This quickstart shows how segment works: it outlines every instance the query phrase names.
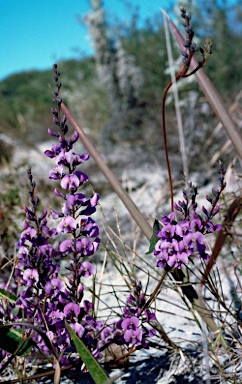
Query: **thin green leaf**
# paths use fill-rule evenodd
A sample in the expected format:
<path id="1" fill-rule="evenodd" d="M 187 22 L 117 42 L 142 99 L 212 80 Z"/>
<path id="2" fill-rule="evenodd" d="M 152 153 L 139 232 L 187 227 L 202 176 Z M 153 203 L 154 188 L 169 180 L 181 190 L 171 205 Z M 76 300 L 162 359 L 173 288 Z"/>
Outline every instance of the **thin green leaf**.
<path id="1" fill-rule="evenodd" d="M 155 248 L 155 246 L 157 242 L 159 239 L 158 235 L 157 237 L 157 232 L 161 229 L 161 225 L 159 221 L 156 218 L 153 226 L 153 232 L 152 236 L 150 240 L 150 244 L 149 249 L 146 253 L 147 254 L 149 254 L 153 252 Z"/>
<path id="2" fill-rule="evenodd" d="M 33 342 L 31 338 L 23 342 L 23 337 L 22 330 L 20 329 L 16 329 L 2 326 L 1 328 L 0 326 L 0 348 L 12 354 L 15 354 L 19 356 L 23 356 L 28 355 L 31 351 L 33 346 Z"/>
<path id="3" fill-rule="evenodd" d="M 13 303 L 15 303 L 17 301 L 18 297 L 3 289 L 0 289 L 0 298 L 5 299 Z"/>
<path id="4" fill-rule="evenodd" d="M 68 324 L 69 323 L 65 322 L 66 327 L 76 347 L 77 351 L 79 354 L 83 362 L 86 366 L 89 372 L 96 384 L 103 384 L 108 383 L 109 379 L 105 372 L 97 361 L 92 354 L 91 354 L 82 341 L 76 334 Z"/>

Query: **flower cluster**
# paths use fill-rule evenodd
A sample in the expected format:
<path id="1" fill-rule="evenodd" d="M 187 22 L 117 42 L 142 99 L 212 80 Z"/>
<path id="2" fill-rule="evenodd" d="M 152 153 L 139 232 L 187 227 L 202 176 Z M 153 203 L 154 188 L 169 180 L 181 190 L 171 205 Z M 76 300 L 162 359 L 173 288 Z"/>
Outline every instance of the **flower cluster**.
<path id="1" fill-rule="evenodd" d="M 24 224 L 24 230 L 17 245 L 18 251 L 18 262 L 16 268 L 20 293 L 15 306 L 23 311 L 24 317 L 41 330 L 45 331 L 57 354 L 61 356 L 60 361 L 61 365 L 67 363 L 64 353 L 71 344 L 70 338 L 65 326 L 65 320 L 69 323 L 90 349 L 94 355 L 98 356 L 97 347 L 98 339 L 94 336 L 99 333 L 103 326 L 102 322 L 96 321 L 93 316 L 94 307 L 92 303 L 83 299 L 84 293 L 83 279 L 94 274 L 94 266 L 83 258 L 92 256 L 100 245 L 99 228 L 91 216 L 96 210 L 99 198 L 96 194 L 89 198 L 79 192 L 79 188 L 88 180 L 88 176 L 77 168 L 80 164 L 89 159 L 89 155 L 85 153 L 81 155 L 73 152 L 73 144 L 78 140 L 78 135 L 75 131 L 72 137 L 67 138 L 68 127 L 66 123 L 66 116 L 60 117 L 60 108 L 62 100 L 59 96 L 60 87 L 58 67 L 54 66 L 56 90 L 53 100 L 58 107 L 52 109 L 54 123 L 60 128 L 61 133 L 48 129 L 50 135 L 58 138 L 58 144 L 53 144 L 50 150 L 45 151 L 46 156 L 55 160 L 56 166 L 49 172 L 49 179 L 59 181 L 61 189 L 55 189 L 54 193 L 63 200 L 62 210 L 59 212 L 52 210 L 48 216 L 58 221 L 57 225 L 52 229 L 48 226 L 46 209 L 38 216 L 39 197 L 35 197 L 35 182 L 29 169 L 28 174 L 30 188 L 29 192 L 31 207 L 25 207 L 26 217 Z M 70 259 L 69 274 L 66 282 L 59 277 L 60 265 L 59 260 L 65 256 Z M 34 334 L 33 339 L 41 350 L 48 354 L 49 349 L 39 334 Z M 57 235 L 68 237 L 60 242 L 54 247 L 55 239 Z"/>
<path id="2" fill-rule="evenodd" d="M 139 349 L 143 348 L 148 349 L 149 345 L 146 340 L 156 335 L 156 330 L 153 328 L 147 325 L 156 320 L 155 314 L 148 309 L 145 309 L 145 302 L 146 304 L 145 296 L 142 292 L 142 285 L 140 281 L 138 282 L 134 282 L 134 287 L 133 291 L 129 296 L 127 300 L 127 305 L 123 309 L 123 318 L 113 321 L 109 321 L 107 325 L 101 333 L 102 339 L 100 346 L 113 344 L 113 343 L 124 346 L 129 350 Z"/>
<path id="3" fill-rule="evenodd" d="M 197 46 L 193 41 L 194 36 L 194 32 L 191 25 L 191 16 L 189 15 L 184 7 L 181 7 L 180 9 L 181 15 L 181 19 L 182 17 L 185 21 L 183 25 L 186 33 L 186 36 L 183 45 L 185 49 L 181 52 L 182 56 L 182 61 L 185 67 L 183 70 L 185 75 L 190 65 L 194 54 L 197 50 Z M 202 62 L 200 62 L 198 68 L 200 68 L 204 63 L 207 57 L 207 56 L 212 54 L 212 43 L 211 39 L 207 38 L 202 49 L 202 47 L 198 48 L 202 56 Z"/>
<path id="4" fill-rule="evenodd" d="M 61 366 L 71 364 L 71 353 L 75 350 L 65 325 L 66 320 L 96 358 L 100 358 L 100 353 L 109 345 L 113 343 L 123 345 L 128 349 L 148 348 L 147 338 L 152 337 L 155 333 L 154 329 L 149 329 L 145 323 L 155 320 L 155 315 L 148 310 L 142 309 L 145 303 L 145 298 L 141 291 L 141 283 L 137 284 L 133 293 L 129 296 L 127 305 L 123 309 L 123 315 L 112 321 L 101 321 L 95 318 L 94 305 L 89 301 L 84 299 L 84 280 L 94 274 L 94 267 L 88 260 L 97 250 L 100 243 L 98 226 L 91 216 L 95 212 L 99 197 L 96 193 L 89 198 L 78 190 L 88 181 L 88 175 L 76 168 L 89 159 L 88 153 L 78 154 L 73 151 L 73 145 L 78 139 L 78 133 L 74 132 L 71 137 L 67 137 L 68 129 L 66 117 L 60 115 L 62 101 L 59 95 L 61 84 L 58 79 L 60 75 L 55 64 L 54 68 L 56 89 L 53 100 L 57 106 L 51 109 L 53 116 L 53 122 L 58 126 L 60 133 L 48 129 L 49 134 L 58 139 L 58 144 L 52 144 L 50 149 L 45 151 L 45 155 L 55 161 L 55 167 L 49 172 L 49 178 L 59 183 L 60 187 L 54 189 L 54 194 L 62 200 L 62 209 L 58 211 L 52 210 L 48 213 L 46 209 L 40 210 L 39 198 L 35 194 L 36 183 L 33 179 L 31 169 L 28 170 L 29 192 L 30 207 L 25 206 L 26 219 L 23 224 L 24 228 L 16 245 L 18 250 L 18 259 L 15 271 L 16 285 L 13 291 L 17 296 L 14 313 L 9 306 L 8 320 L 5 313 L 5 320 L 19 321 L 23 319 L 40 332 L 33 332 L 31 327 L 25 326 L 26 332 L 31 335 L 36 347 L 47 355 L 52 354 L 53 350 Z M 65 278 L 61 277 L 61 260 L 65 257 L 69 259 L 68 273 Z M 56 224 L 53 229 L 48 222 L 49 216 Z M 48 337 L 50 344 L 41 336 L 41 331 Z M 3 319 L 4 312 L 0 306 L 0 314 Z"/>
<path id="5" fill-rule="evenodd" d="M 155 247 L 154 253 L 157 257 L 157 266 L 163 268 L 167 266 L 177 268 L 181 268 L 183 264 L 187 264 L 189 256 L 193 255 L 197 252 L 200 259 L 207 261 L 210 257 L 206 250 L 205 237 L 204 228 L 206 233 L 215 231 L 221 229 L 221 225 L 213 225 L 212 222 L 207 223 L 207 228 L 205 229 L 201 220 L 194 210 L 192 219 L 188 220 L 176 221 L 176 212 L 172 212 L 170 215 L 162 217 L 161 221 L 164 225 L 161 230 L 156 233 L 159 239 Z"/>
<path id="6" fill-rule="evenodd" d="M 219 177 L 220 189 L 212 189 L 213 197 L 207 195 L 206 198 L 210 204 L 210 209 L 206 209 L 203 205 L 202 210 L 205 217 L 201 217 L 196 211 L 197 207 L 196 199 L 197 195 L 197 189 L 191 182 L 189 194 L 185 189 L 183 192 L 184 200 L 180 201 L 174 205 L 175 209 L 184 217 L 179 217 L 174 211 L 161 219 L 162 227 L 157 233 L 158 240 L 155 246 L 154 254 L 157 258 L 157 266 L 163 268 L 177 268 L 181 269 L 183 264 L 187 264 L 190 257 L 195 254 L 198 254 L 199 259 L 206 261 L 210 258 L 210 256 L 206 249 L 205 236 L 206 234 L 221 230 L 221 225 L 219 224 L 214 225 L 212 219 L 219 211 L 218 203 L 219 197 L 226 185 L 224 181 L 225 169 L 222 161 L 220 164 Z"/>

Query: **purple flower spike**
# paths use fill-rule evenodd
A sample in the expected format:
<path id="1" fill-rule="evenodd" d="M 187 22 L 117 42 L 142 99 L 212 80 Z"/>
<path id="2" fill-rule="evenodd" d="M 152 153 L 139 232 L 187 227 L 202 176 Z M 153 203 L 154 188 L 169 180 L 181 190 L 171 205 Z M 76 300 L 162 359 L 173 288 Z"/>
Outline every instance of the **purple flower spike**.
<path id="1" fill-rule="evenodd" d="M 23 280 L 26 281 L 27 285 L 31 286 L 39 281 L 39 275 L 37 270 L 35 269 L 26 269 L 24 272 L 23 276 Z"/>
<path id="2" fill-rule="evenodd" d="M 61 187 L 64 189 L 77 189 L 79 187 L 80 181 L 79 183 L 79 179 L 75 174 L 71 174 L 69 175 L 65 175 L 61 181 Z"/>

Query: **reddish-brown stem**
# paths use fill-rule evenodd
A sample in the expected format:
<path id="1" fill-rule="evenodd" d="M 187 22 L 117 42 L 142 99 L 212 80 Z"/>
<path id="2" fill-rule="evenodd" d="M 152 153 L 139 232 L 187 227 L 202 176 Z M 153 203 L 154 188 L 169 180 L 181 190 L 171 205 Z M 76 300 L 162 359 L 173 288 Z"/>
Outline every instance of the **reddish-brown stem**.
<path id="1" fill-rule="evenodd" d="M 167 94 L 173 83 L 173 81 L 171 81 L 167 86 L 164 92 L 162 100 L 162 128 L 164 143 L 164 147 L 165 153 L 166 163 L 168 174 L 170 191 L 171 205 L 171 211 L 173 211 L 174 207 L 173 208 L 174 203 L 173 188 L 173 184 L 171 172 L 169 157 L 168 151 L 167 140 L 166 128 L 165 111 L 165 105 Z M 176 75 L 176 82 L 180 77 L 180 73 Z"/>

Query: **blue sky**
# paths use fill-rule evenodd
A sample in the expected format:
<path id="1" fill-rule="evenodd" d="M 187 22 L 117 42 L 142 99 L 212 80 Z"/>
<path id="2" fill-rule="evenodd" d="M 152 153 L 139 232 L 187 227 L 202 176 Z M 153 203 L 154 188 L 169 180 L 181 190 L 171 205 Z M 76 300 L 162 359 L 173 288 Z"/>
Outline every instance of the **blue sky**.
<path id="1" fill-rule="evenodd" d="M 24 70 L 37 69 L 44 69 L 51 68 L 54 62 L 70 58 L 79 58 L 82 52 L 88 54 L 92 54 L 92 50 L 91 43 L 88 37 L 88 32 L 85 26 L 78 23 L 77 17 L 81 17 L 87 13 L 90 9 L 88 0 L 0 0 L 1 23 L 0 32 L 0 49 L 1 53 L 0 68 L 0 80 L 13 73 L 20 72 Z M 143 18 L 159 12 L 159 8 L 170 2 L 166 0 L 158 0 L 146 1 L 132 0 L 132 5 L 136 4 L 140 4 L 140 13 Z M 128 16 L 126 8 L 121 0 L 104 0 L 104 3 L 110 15 L 115 13 L 120 18 L 125 20 Z"/>
<path id="2" fill-rule="evenodd" d="M 46 69 L 51 68 L 53 63 L 64 59 L 75 58 L 80 58 L 82 53 L 89 55 L 93 53 L 86 26 L 77 22 L 77 17 L 82 18 L 89 10 L 89 0 L 0 0 L 1 21 L 0 34 L 0 50 L 1 54 L 0 67 L 0 80 L 11 74 L 25 70 L 38 69 Z M 130 0 L 131 6 L 139 5 L 140 9 L 140 15 L 143 20 L 153 14 L 158 13 L 160 8 L 167 10 L 169 5 L 175 0 Z M 104 5 L 109 15 L 117 16 L 125 22 L 129 16 L 127 8 L 124 3 L 128 1 L 116 0 L 104 0 Z"/>

